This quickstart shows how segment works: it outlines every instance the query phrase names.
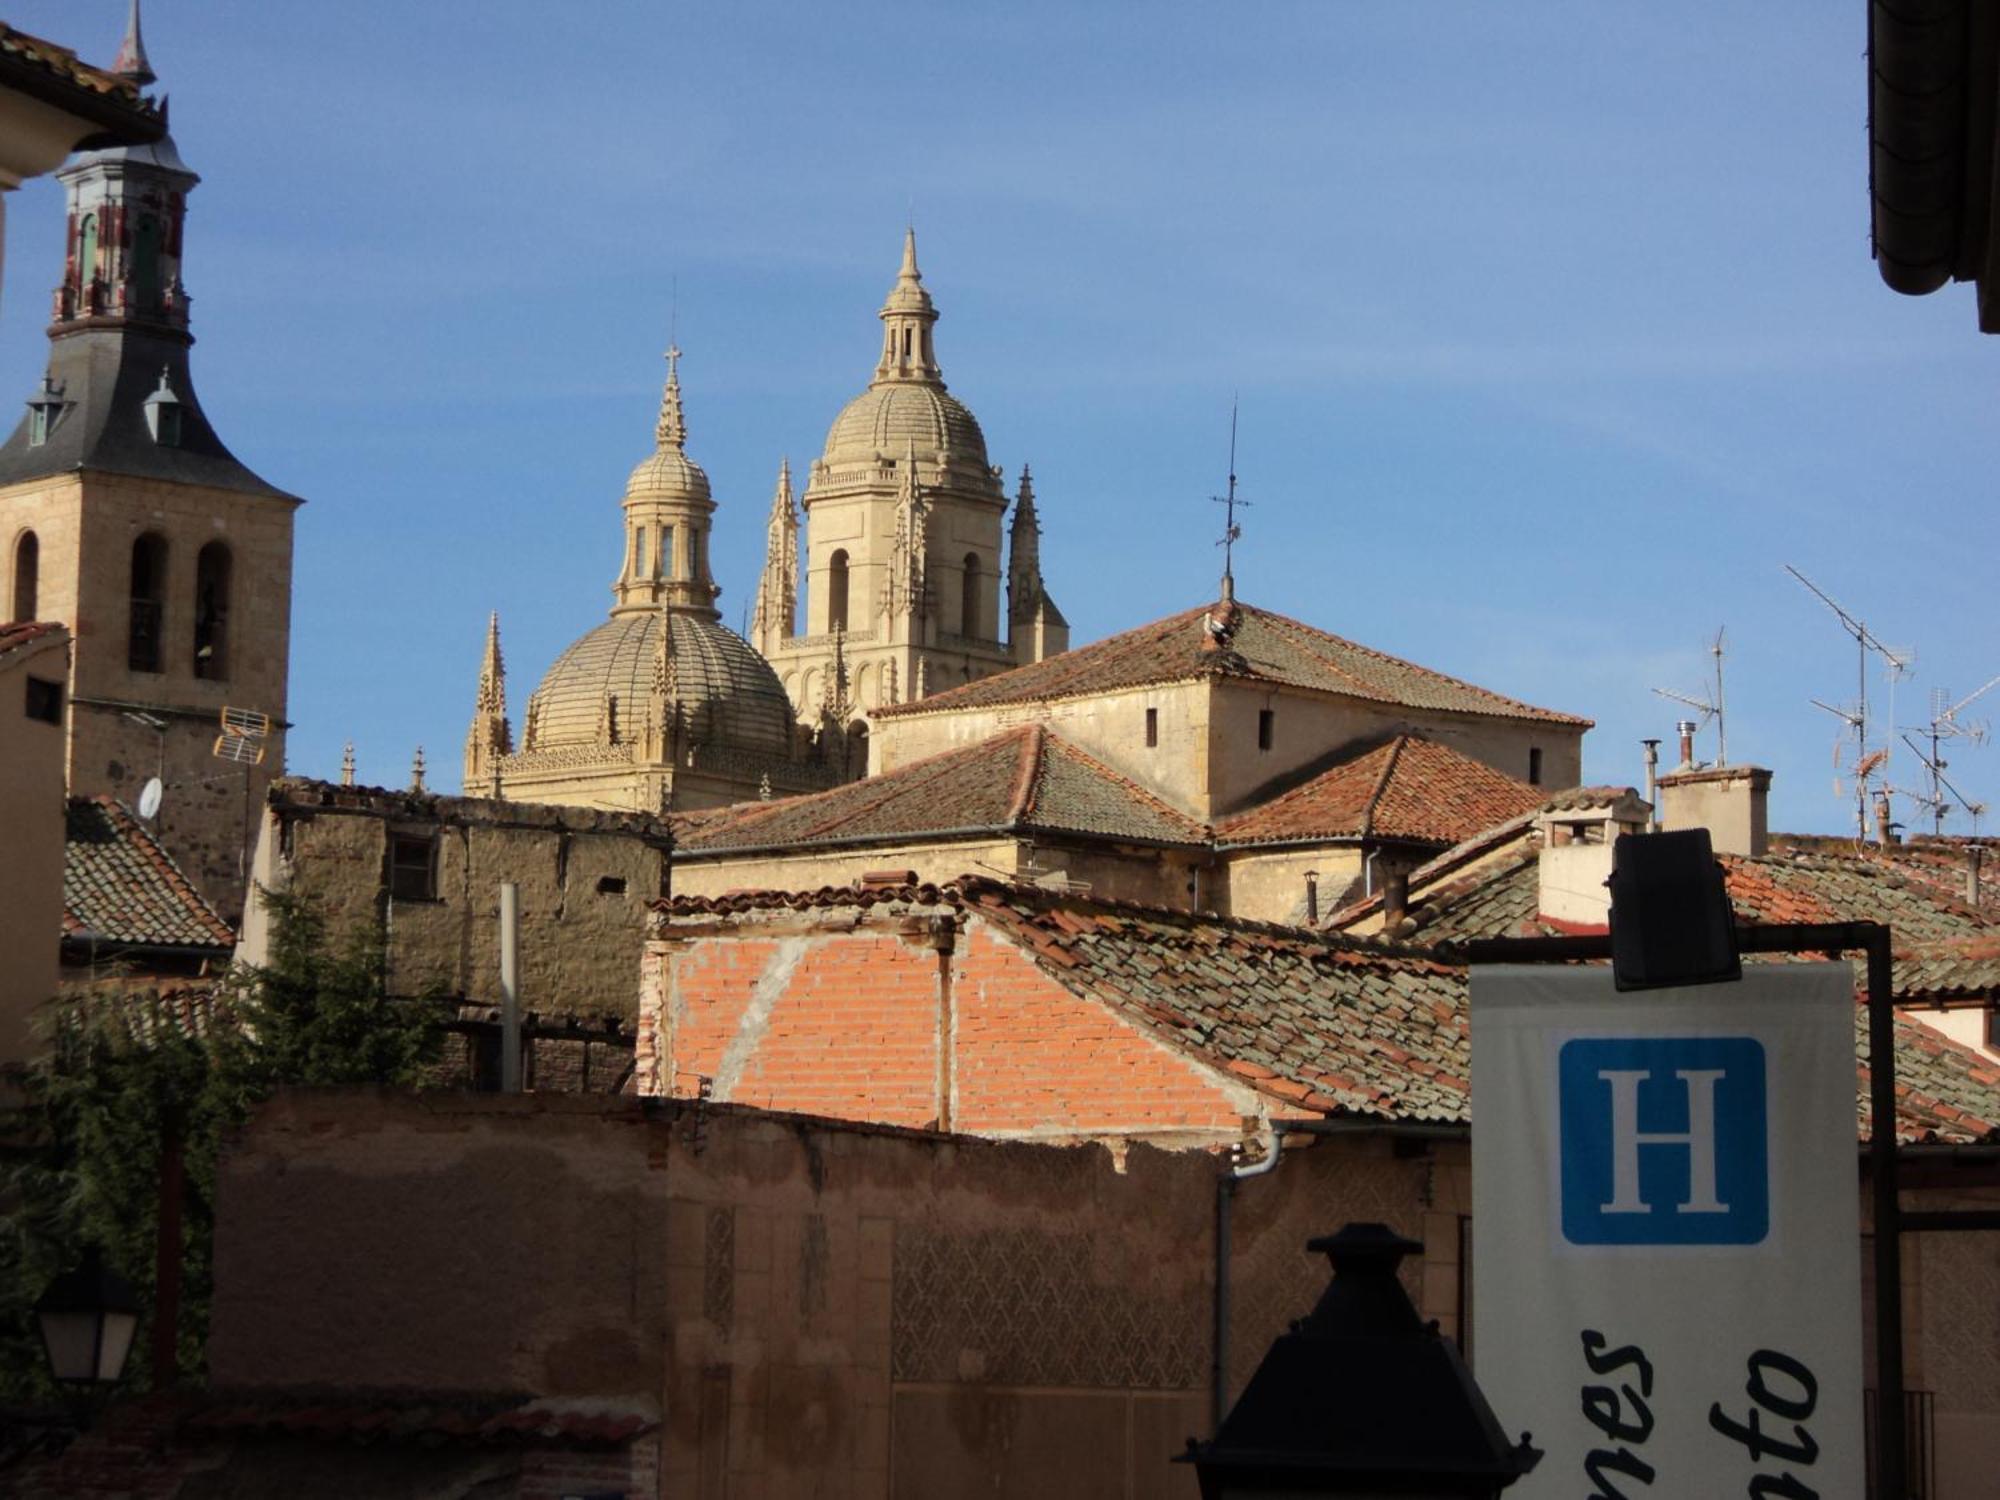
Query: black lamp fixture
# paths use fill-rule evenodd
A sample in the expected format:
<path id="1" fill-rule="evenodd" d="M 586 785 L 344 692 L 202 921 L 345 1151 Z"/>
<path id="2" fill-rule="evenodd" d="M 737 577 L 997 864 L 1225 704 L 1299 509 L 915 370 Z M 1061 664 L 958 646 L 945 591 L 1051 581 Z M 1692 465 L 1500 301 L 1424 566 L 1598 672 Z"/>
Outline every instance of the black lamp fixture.
<path id="1" fill-rule="evenodd" d="M 1609 920 L 1614 984 L 1618 991 L 1733 981 L 1741 979 L 1739 946 L 1723 870 L 1715 858 L 1708 829 L 1698 828 L 1619 838 L 1613 846 Z"/>
<path id="2" fill-rule="evenodd" d="M 140 1304 L 131 1284 L 104 1265 L 98 1246 L 87 1247 L 81 1266 L 55 1277 L 35 1304 L 34 1310 L 50 1372 L 59 1383 L 83 1387 L 108 1387 L 120 1378 L 139 1322 Z"/>
<path id="3" fill-rule="evenodd" d="M 1335 1277 L 1313 1311 L 1276 1340 L 1211 1442 L 1193 1441 L 1176 1461 L 1194 1464 L 1204 1500 L 1321 1496 L 1392 1497 L 1407 1500 L 1492 1500 L 1542 1458 L 1525 1435 L 1511 1446 L 1452 1341 L 1422 1321 L 1396 1275 L 1398 1262 L 1423 1248 L 1379 1223 L 1353 1223 L 1331 1236 L 1313 1239 L 1306 1248 L 1330 1256 Z"/>

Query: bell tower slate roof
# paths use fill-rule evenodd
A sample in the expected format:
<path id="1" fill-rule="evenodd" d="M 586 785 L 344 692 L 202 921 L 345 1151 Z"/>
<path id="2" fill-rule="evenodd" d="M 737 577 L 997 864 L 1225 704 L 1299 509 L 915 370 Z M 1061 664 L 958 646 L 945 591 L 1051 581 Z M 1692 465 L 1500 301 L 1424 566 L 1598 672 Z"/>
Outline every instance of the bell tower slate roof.
<path id="1" fill-rule="evenodd" d="M 67 193 L 68 225 L 62 280 L 55 293 L 48 372 L 0 454 L 0 487 L 78 470 L 95 470 L 293 500 L 243 465 L 219 438 L 195 394 L 189 363 L 191 302 L 182 279 L 185 200 L 201 179 L 181 158 L 170 134 L 150 143 L 80 151 L 55 174 Z M 135 8 L 115 72 L 135 82 L 150 81 Z M 156 394 L 171 394 L 172 413 L 160 409 Z"/>

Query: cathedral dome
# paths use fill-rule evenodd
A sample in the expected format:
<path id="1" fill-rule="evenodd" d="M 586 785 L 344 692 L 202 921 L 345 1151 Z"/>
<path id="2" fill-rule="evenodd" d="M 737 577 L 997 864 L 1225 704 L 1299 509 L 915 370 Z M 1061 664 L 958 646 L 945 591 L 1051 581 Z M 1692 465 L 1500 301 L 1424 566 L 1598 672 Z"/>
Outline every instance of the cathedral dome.
<path id="1" fill-rule="evenodd" d="M 703 469 L 677 447 L 662 446 L 639 463 L 632 472 L 626 488 L 626 500 L 708 500 L 712 498 L 709 480 Z"/>
<path id="2" fill-rule="evenodd" d="M 671 625 L 672 694 L 682 710 L 682 725 L 704 749 L 783 757 L 791 753 L 795 715 L 775 671 L 745 640 L 712 618 L 675 610 L 664 615 Z M 661 611 L 616 615 L 575 642 L 552 664 L 531 701 L 529 752 L 602 744 L 608 727 L 622 743 L 638 738 L 652 690 Z"/>
<path id="3" fill-rule="evenodd" d="M 939 384 L 884 380 L 873 385 L 843 408 L 829 430 L 822 462 L 833 468 L 875 463 L 880 458 L 902 458 L 913 446 L 918 459 L 935 463 L 947 452 L 955 463 L 985 470 L 988 462 L 984 436 L 972 412 Z"/>

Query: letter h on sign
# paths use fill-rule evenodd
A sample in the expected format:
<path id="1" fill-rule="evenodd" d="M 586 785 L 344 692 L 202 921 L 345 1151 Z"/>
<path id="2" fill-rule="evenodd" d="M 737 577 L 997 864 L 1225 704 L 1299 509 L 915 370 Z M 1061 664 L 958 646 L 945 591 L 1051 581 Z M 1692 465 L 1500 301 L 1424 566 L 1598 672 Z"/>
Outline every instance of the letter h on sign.
<path id="1" fill-rule="evenodd" d="M 1564 1239 L 1575 1245 L 1748 1245 L 1762 1242 L 1769 1231 L 1769 1176 L 1765 1048 L 1753 1037 L 1576 1039 L 1563 1044 L 1558 1062 L 1561 1214 Z"/>

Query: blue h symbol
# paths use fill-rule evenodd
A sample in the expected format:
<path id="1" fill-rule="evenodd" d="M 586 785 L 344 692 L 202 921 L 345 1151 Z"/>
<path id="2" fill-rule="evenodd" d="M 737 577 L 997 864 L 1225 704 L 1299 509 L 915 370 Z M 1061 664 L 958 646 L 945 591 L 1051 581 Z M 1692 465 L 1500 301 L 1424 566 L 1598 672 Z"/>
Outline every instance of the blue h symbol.
<path id="1" fill-rule="evenodd" d="M 1559 1053 L 1562 1224 L 1565 1240 L 1578 1245 L 1744 1245 L 1762 1242 L 1769 1228 L 1765 1053 L 1757 1039 L 1736 1037 L 1572 1040 Z"/>

